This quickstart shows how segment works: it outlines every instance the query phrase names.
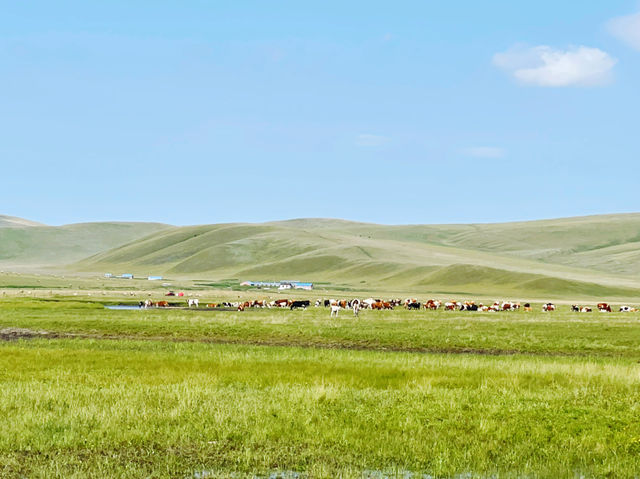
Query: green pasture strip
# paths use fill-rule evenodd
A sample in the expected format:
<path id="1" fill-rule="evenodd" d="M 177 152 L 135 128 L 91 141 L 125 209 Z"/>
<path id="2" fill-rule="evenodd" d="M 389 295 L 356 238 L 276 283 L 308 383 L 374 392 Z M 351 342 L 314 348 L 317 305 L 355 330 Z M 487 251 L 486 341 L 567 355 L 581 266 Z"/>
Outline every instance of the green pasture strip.
<path id="1" fill-rule="evenodd" d="M 271 471 L 298 471 L 312 477 L 362 477 L 362 471 L 409 471 L 443 477 L 469 473 L 471 477 L 621 477 L 637 477 L 640 472 L 640 364 L 623 359 L 566 357 L 437 355 L 141 341 L 36 340 L 0 343 L 0 477 L 195 477 L 204 470 L 217 477 L 247 477 L 250 473 L 267 477 Z"/>
<path id="2" fill-rule="evenodd" d="M 290 311 L 276 309 L 252 310 L 240 312 L 168 310 L 158 309 L 119 311 L 107 310 L 99 303 L 60 301 L 15 300 L 0 302 L 0 328 L 23 328 L 54 333 L 96 337 L 234 343 L 311 347 L 459 353 L 508 354 L 521 353 L 571 355 L 616 356 L 640 359 L 640 313 L 583 314 L 558 311 L 553 313 L 531 312 L 503 312 L 499 313 L 410 311 L 402 309 L 391 311 L 362 311 L 358 319 L 349 311 L 342 311 L 338 319 L 331 319 L 326 308 Z"/>

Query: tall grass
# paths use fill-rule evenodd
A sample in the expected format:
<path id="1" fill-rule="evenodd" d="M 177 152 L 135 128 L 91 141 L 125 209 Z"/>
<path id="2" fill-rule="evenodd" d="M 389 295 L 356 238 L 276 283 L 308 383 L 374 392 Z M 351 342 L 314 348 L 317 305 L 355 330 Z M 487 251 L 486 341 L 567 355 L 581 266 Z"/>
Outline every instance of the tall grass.
<path id="1" fill-rule="evenodd" d="M 640 426 L 636 420 L 640 394 L 640 365 L 611 359 L 462 356 L 130 341 L 37 340 L 0 344 L 0 473 L 5 477 L 188 477 L 202 470 L 223 477 L 267 474 L 271 471 L 297 471 L 313 477 L 362 477 L 363 471 L 410 471 L 444 477 L 465 474 L 480 477 L 497 474 L 501 477 L 633 477 L 640 473 Z"/>

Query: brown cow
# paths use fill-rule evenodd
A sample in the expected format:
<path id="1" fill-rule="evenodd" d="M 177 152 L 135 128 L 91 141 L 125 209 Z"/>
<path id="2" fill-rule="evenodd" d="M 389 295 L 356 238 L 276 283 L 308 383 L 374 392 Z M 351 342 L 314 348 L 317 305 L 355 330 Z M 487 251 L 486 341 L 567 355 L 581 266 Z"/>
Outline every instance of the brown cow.
<path id="1" fill-rule="evenodd" d="M 166 301 L 159 301 L 156 303 L 156 307 L 169 307 L 169 303 Z"/>
<path id="2" fill-rule="evenodd" d="M 600 312 L 610 312 L 612 311 L 611 307 L 608 303 L 602 302 L 597 304 L 597 307 Z"/>

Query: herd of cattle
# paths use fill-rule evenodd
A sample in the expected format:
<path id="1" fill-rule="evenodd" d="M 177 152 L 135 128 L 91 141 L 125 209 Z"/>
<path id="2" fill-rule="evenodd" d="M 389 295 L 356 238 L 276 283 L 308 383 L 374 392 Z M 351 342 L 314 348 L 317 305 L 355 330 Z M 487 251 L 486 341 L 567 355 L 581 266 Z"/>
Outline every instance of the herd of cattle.
<path id="1" fill-rule="evenodd" d="M 356 316 L 361 309 L 382 310 L 391 310 L 397 307 L 402 307 L 409 310 L 437 310 L 441 308 L 448 311 L 477 311 L 486 312 L 515 311 L 521 308 L 525 311 L 532 311 L 531 304 L 511 301 L 495 301 L 492 305 L 477 304 L 473 301 L 459 301 L 455 300 L 443 302 L 435 299 L 430 299 L 423 303 L 416 298 L 382 300 L 373 298 L 361 299 L 350 299 L 352 300 L 319 299 L 315 301 L 314 307 L 330 307 L 332 317 L 337 316 L 340 309 L 351 309 Z M 241 311 L 250 308 L 274 308 L 305 309 L 311 306 L 311 300 L 278 299 L 273 301 L 259 300 L 236 302 L 208 303 L 206 308 L 232 308 Z M 139 303 L 140 308 L 159 307 L 169 307 L 174 305 L 166 301 L 153 302 L 148 299 Z M 591 307 L 575 305 L 571 305 L 571 311 L 584 313 L 594 311 Z M 596 309 L 601 312 L 613 312 L 610 304 L 602 302 L 597 304 Z M 556 310 L 556 306 L 549 302 L 542 305 L 542 311 L 548 312 Z M 187 307 L 199 307 L 199 299 L 187 299 Z M 627 306 L 619 306 L 619 312 L 636 312 L 640 310 Z"/>

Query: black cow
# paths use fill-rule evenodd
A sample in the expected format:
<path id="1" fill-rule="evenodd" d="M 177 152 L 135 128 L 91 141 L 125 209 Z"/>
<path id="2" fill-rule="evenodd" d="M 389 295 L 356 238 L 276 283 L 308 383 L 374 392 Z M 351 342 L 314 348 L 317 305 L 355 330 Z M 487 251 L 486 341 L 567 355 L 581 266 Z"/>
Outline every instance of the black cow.
<path id="1" fill-rule="evenodd" d="M 421 308 L 421 304 L 418 302 L 407 303 L 407 309 L 411 310 L 413 309 L 418 310 Z"/>
<path id="2" fill-rule="evenodd" d="M 310 300 L 296 300 L 298 301 L 293 301 L 290 307 L 291 311 L 292 310 L 296 308 L 301 308 L 305 309 L 310 306 Z"/>

